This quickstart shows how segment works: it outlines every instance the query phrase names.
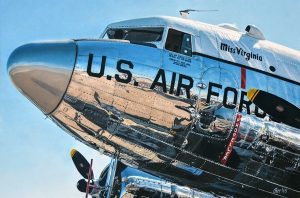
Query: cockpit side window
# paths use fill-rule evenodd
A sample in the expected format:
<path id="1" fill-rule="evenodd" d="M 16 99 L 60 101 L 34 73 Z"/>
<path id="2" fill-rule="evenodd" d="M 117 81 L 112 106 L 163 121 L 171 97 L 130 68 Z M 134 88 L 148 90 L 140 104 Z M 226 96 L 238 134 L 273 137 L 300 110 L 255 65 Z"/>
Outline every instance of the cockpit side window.
<path id="1" fill-rule="evenodd" d="M 192 50 L 191 39 L 191 35 L 174 29 L 169 29 L 165 46 L 165 50 L 166 49 L 170 51 L 183 54 L 188 56 L 192 56 Z"/>
<path id="2" fill-rule="evenodd" d="M 161 41 L 164 29 L 161 27 L 146 27 L 144 28 L 112 28 L 108 29 L 104 38 L 107 37 L 110 39 L 114 39 L 127 40 L 131 42 L 132 43 L 150 43 L 157 42 Z"/>

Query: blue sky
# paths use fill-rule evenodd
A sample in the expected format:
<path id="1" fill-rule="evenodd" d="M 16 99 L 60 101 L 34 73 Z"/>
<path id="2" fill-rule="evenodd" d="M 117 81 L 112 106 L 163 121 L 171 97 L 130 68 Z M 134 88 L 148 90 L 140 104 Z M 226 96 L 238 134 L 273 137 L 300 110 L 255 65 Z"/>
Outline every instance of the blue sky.
<path id="1" fill-rule="evenodd" d="M 115 21 L 155 15 L 165 15 L 178 16 L 178 11 L 185 8 L 202 9 L 219 9 L 219 12 L 205 13 L 193 13 L 190 18 L 213 24 L 228 23 L 234 24 L 241 29 L 245 28 L 247 24 L 255 24 L 264 32 L 266 39 L 300 50 L 300 29 L 299 20 L 300 0 L 250 0 L 152 0 L 109 0 L 105 1 L 99 0 L 45 0 L 41 1 L 25 0 L 20 1 L 14 0 L 0 0 L 0 157 L 0 197 L 18 197 L 29 198 L 42 197 L 46 198 L 59 197 L 84 197 L 81 193 L 77 192 L 76 183 L 81 177 L 76 171 L 69 156 L 70 149 L 74 147 L 81 151 L 88 158 L 95 158 L 96 174 L 109 162 L 109 158 L 102 156 L 78 142 L 60 129 L 43 115 L 38 109 L 21 95 L 12 85 L 7 75 L 6 68 L 7 59 L 12 50 L 21 45 L 36 40 L 42 40 L 72 38 L 91 38 L 98 37 L 107 24 Z"/>

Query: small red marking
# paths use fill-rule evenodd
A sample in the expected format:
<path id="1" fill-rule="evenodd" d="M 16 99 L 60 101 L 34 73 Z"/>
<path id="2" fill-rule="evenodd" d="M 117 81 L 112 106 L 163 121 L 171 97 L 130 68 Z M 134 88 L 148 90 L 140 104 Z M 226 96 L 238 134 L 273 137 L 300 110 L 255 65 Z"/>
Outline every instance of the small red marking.
<path id="1" fill-rule="evenodd" d="M 241 71 L 241 88 L 244 89 L 246 88 L 246 68 L 243 68 L 242 66 Z"/>
<path id="2" fill-rule="evenodd" d="M 232 152 L 234 144 L 237 138 L 239 130 L 241 120 L 242 116 L 241 114 L 237 114 L 236 119 L 233 130 L 232 136 L 230 141 L 229 144 L 228 144 L 223 157 L 222 158 L 220 162 L 222 163 L 220 164 L 226 165 L 229 158 Z"/>
<path id="3" fill-rule="evenodd" d="M 90 168 L 89 166 L 88 180 L 86 188 L 86 194 L 85 198 L 88 198 L 90 183 L 90 181 L 94 178 L 91 178 L 92 171 L 93 159 L 91 159 Z"/>

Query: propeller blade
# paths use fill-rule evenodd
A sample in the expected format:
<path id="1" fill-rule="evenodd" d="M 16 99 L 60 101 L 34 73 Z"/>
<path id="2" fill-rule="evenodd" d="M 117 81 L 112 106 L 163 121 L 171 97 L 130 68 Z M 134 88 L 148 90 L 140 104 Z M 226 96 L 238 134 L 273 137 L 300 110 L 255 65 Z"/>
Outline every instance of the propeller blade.
<path id="1" fill-rule="evenodd" d="M 84 157 L 81 153 L 74 149 L 72 149 L 70 153 L 72 159 L 75 165 L 75 166 L 80 174 L 86 179 L 88 179 L 90 165 L 89 163 Z M 94 177 L 93 171 L 91 171 L 91 175 L 90 179 L 93 179 Z"/>
<path id="2" fill-rule="evenodd" d="M 285 124 L 298 128 L 300 128 L 300 109 L 294 105 L 284 99 L 270 93 L 257 89 L 250 89 L 247 93 L 247 95 L 248 99 L 265 112 L 276 120 Z"/>
<path id="3" fill-rule="evenodd" d="M 86 191 L 87 183 L 85 179 L 82 179 L 78 181 L 77 184 L 77 189 L 81 192 L 85 193 Z M 91 186 L 89 186 L 89 192 L 87 193 L 91 193 L 93 189 L 93 187 Z M 91 181 L 90 185 L 94 185 L 94 183 L 95 182 Z"/>

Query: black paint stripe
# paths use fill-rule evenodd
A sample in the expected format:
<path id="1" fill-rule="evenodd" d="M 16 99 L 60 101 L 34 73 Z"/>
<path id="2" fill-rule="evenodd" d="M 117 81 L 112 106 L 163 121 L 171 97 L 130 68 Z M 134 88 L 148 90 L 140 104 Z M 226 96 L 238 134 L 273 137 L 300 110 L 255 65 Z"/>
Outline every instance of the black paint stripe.
<path id="1" fill-rule="evenodd" d="M 193 55 L 197 55 L 200 56 L 214 60 L 218 61 L 232 65 L 244 68 L 260 73 L 282 80 L 295 84 L 299 86 L 300 86 L 300 82 L 295 81 L 284 77 L 269 73 L 265 71 L 260 70 L 255 68 L 249 67 L 251 66 L 246 66 L 242 64 L 230 61 L 215 57 L 205 54 L 197 52 L 192 52 Z"/>

